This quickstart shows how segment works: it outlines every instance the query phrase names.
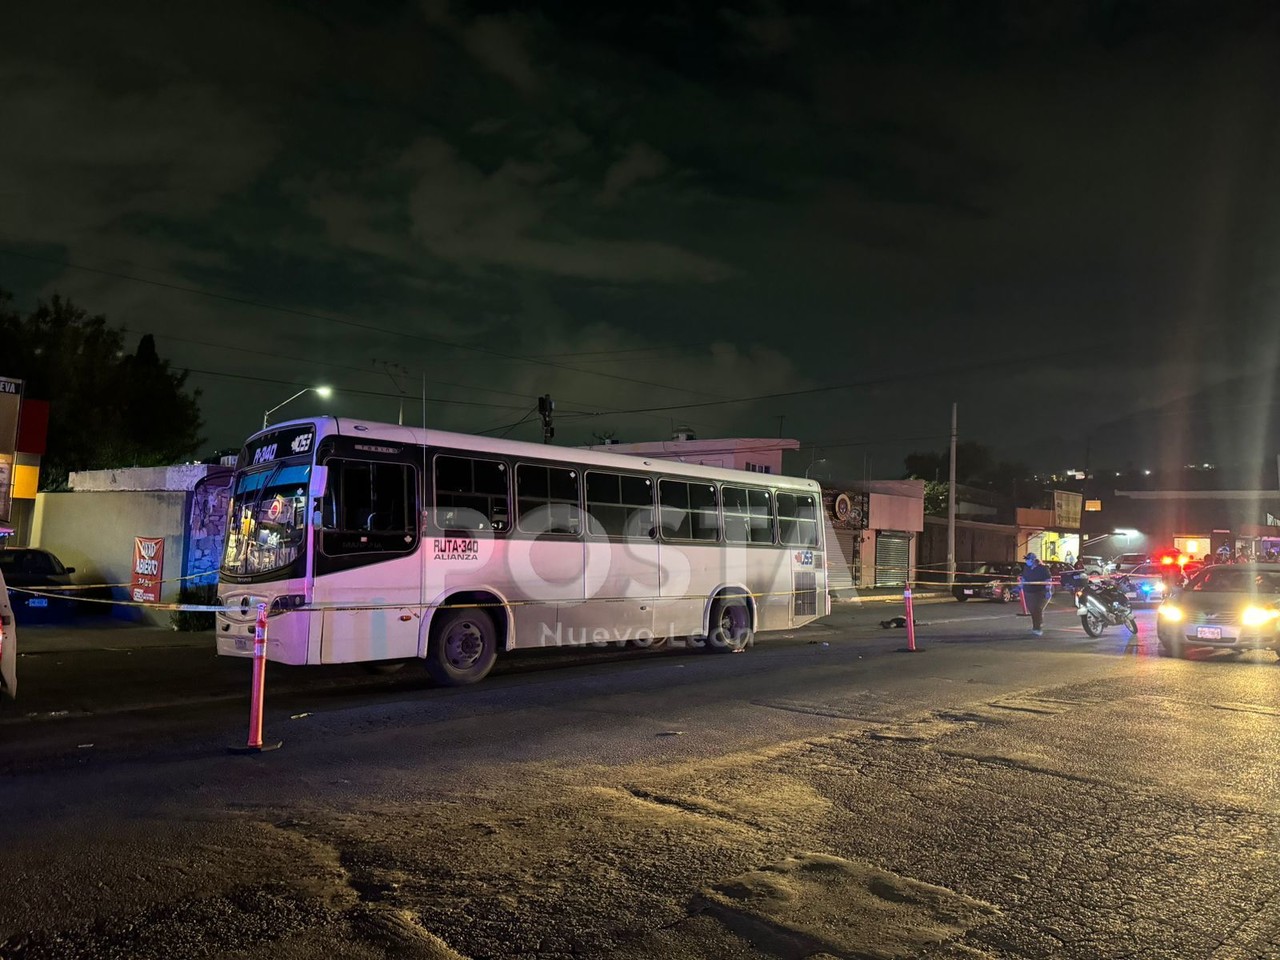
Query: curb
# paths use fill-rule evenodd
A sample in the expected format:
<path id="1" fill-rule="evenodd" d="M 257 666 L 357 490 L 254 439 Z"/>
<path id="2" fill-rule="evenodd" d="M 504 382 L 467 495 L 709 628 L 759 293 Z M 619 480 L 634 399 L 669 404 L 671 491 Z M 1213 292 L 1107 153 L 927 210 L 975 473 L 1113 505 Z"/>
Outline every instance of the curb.
<path id="1" fill-rule="evenodd" d="M 832 597 L 832 604 L 896 603 L 901 605 L 904 601 L 904 597 L 900 594 L 885 596 L 878 595 L 872 596 L 837 597 Z M 950 598 L 950 593 L 918 592 L 913 591 L 913 600 L 933 600 Z"/>

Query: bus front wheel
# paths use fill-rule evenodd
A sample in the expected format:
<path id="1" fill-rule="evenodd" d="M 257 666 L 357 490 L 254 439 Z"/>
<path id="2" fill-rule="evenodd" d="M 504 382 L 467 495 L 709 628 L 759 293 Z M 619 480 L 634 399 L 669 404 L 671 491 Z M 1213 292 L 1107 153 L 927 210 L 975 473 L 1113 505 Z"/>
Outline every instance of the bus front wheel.
<path id="1" fill-rule="evenodd" d="M 433 625 L 432 636 L 426 659 L 426 667 L 431 677 L 440 684 L 451 686 L 465 685 L 481 681 L 489 672 L 497 658 L 497 632 L 491 616 L 482 609 L 458 609 L 444 612 L 441 618 Z"/>
<path id="2" fill-rule="evenodd" d="M 739 653 L 744 651 L 752 644 L 754 635 L 752 627 L 750 609 L 743 598 L 730 596 L 717 600 L 712 608 L 706 649 L 713 652 Z"/>

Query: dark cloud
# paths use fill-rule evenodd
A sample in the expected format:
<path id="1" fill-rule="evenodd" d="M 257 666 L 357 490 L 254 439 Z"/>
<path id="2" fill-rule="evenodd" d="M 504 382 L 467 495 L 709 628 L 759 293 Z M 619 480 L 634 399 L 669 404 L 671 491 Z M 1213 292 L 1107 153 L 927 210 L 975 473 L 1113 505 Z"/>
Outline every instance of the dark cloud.
<path id="1" fill-rule="evenodd" d="M 409 3 L 300 5 L 233 2 L 214 11 L 24 2 L 11 18 L 18 43 L 0 67 L 0 247 L 34 258 L 0 256 L 0 281 L 26 303 L 58 291 L 157 341 L 204 391 L 211 441 L 232 445 L 298 382 L 332 381 L 334 412 L 395 418 L 401 393 L 428 392 L 430 422 L 465 430 L 515 423 L 545 391 L 561 397 L 566 442 L 609 429 L 630 440 L 665 436 L 677 422 L 714 435 L 793 435 L 823 446 L 837 473 L 894 472 L 920 436 L 945 438 L 951 401 L 960 401 L 963 434 L 1046 468 L 1093 457 L 1246 456 L 1267 443 L 1267 423 L 1223 413 L 1193 428 L 1191 415 L 1235 392 L 1257 405 L 1271 402 L 1266 373 L 1280 363 L 1280 122 L 1273 108 L 1280 58 L 1272 4 L 1178 0 L 1091 0 L 1077 4 L 856 1 L 844 5 L 771 2 L 522 5 L 425 0 Z M 718 401 L 871 380 L 865 388 L 720 405 Z"/>

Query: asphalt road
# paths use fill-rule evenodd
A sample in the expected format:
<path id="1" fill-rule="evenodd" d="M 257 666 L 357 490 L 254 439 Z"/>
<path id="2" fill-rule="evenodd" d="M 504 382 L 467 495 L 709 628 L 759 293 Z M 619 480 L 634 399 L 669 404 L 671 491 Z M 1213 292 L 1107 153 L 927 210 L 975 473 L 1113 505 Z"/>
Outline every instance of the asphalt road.
<path id="1" fill-rule="evenodd" d="M 0 713 L 0 958 L 374 958 L 511 957 L 732 958 L 917 957 L 939 960 L 1028 957 L 1280 957 L 1279 668 L 1271 653 L 1158 658 L 1149 612 L 1133 647 L 1119 629 L 1091 641 L 1066 609 L 1053 609 L 1044 638 L 1033 638 L 1010 606 L 941 602 L 918 607 L 920 653 L 901 653 L 906 633 L 877 625 L 900 607 L 842 607 L 828 620 L 729 657 L 692 651 L 540 651 L 508 657 L 482 686 L 437 689 L 417 670 L 372 677 L 354 668 L 269 671 L 267 733 L 285 745 L 264 756 L 228 756 L 224 747 L 244 741 L 248 664 L 216 659 L 197 636 L 154 637 L 149 646 L 29 643 L 20 663 L 22 699 Z"/>

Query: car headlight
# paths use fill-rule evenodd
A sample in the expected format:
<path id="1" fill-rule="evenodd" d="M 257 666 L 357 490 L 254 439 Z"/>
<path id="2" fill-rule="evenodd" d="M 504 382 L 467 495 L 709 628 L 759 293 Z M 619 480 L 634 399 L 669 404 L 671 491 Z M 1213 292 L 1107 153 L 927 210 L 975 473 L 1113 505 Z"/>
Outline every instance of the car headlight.
<path id="1" fill-rule="evenodd" d="M 1264 608 L 1251 605 L 1244 609 L 1242 616 L 1242 623 L 1246 626 L 1255 627 L 1265 625 L 1273 621 L 1280 615 L 1280 611 L 1272 608 Z"/>
<path id="2" fill-rule="evenodd" d="M 1184 618 L 1184 614 L 1180 607 L 1166 603 L 1159 607 L 1158 612 L 1160 617 L 1171 622 L 1181 622 Z"/>

